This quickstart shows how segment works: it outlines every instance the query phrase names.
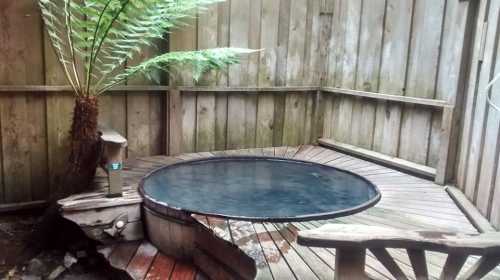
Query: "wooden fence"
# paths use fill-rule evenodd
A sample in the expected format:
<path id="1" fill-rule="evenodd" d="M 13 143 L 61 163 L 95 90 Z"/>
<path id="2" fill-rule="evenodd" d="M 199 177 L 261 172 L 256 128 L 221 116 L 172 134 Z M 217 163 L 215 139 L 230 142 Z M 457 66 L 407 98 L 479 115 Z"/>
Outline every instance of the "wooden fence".
<path id="1" fill-rule="evenodd" d="M 496 74 L 500 73 L 499 38 L 500 31 L 499 27 L 500 21 L 499 15 L 500 1 L 496 0 L 489 1 L 481 1 L 477 18 L 476 35 L 482 40 L 475 40 L 474 53 L 471 66 L 470 83 L 464 108 L 461 139 L 457 164 L 457 184 L 465 194 L 477 207 L 482 214 L 488 218 L 493 225 L 500 229 L 500 166 L 499 162 L 500 144 L 499 140 L 500 132 L 500 113 L 487 104 L 485 87 Z M 491 90 L 493 103 L 500 105 L 500 86 L 497 82 Z"/>
<path id="2" fill-rule="evenodd" d="M 174 51 L 229 46 L 263 49 L 243 60 L 241 65 L 231 67 L 227 73 L 208 74 L 195 86 L 188 70 L 171 78 L 182 88 L 180 92 L 168 92 L 167 88 L 152 88 L 141 78 L 128 81 L 129 87 L 123 87 L 100 99 L 100 123 L 113 127 L 129 138 L 128 155 L 132 157 L 175 152 L 205 151 L 232 148 L 257 147 L 310 143 L 323 136 L 340 144 L 348 144 L 391 157 L 401 158 L 430 174 L 446 174 L 449 149 L 452 156 L 456 131 L 454 123 L 458 121 L 464 76 L 471 23 L 478 1 L 429 0 L 231 0 L 210 7 L 187 27 L 170 34 L 169 49 Z M 55 87 L 66 84 L 42 30 L 42 25 L 34 0 L 0 1 L 0 85 L 4 86 L 0 96 L 0 164 L 1 174 L 0 203 L 47 199 L 66 158 L 67 142 L 73 100 L 70 95 Z M 44 85 L 48 87 L 29 88 L 24 85 Z M 152 51 L 146 51 L 143 56 L 150 56 Z"/>
<path id="3" fill-rule="evenodd" d="M 462 94 L 461 88 L 465 79 L 466 68 L 463 63 L 466 59 L 471 30 L 477 1 L 463 1 L 419 0 L 415 1 L 383 0 L 366 1 L 355 0 L 351 1 L 335 1 L 327 69 L 326 85 L 338 90 L 338 94 L 330 96 L 326 103 L 327 121 L 332 127 L 325 127 L 325 136 L 340 142 L 349 144 L 437 169 L 440 159 L 440 152 L 445 144 L 440 141 L 442 132 L 449 124 L 442 124 L 443 116 L 442 108 L 409 102 L 401 103 L 389 101 L 384 98 L 362 98 L 363 94 L 356 94 L 352 89 L 364 93 L 378 93 L 397 96 L 443 101 L 460 109 Z"/>
<path id="4" fill-rule="evenodd" d="M 256 91 L 225 92 L 221 91 L 214 92 L 206 91 L 186 92 L 182 93 L 182 151 L 187 152 L 277 146 L 307 144 L 315 141 L 315 122 L 317 90 L 310 91 L 305 89 L 295 92 L 284 87 L 283 90 L 271 92 L 262 90 Z"/>

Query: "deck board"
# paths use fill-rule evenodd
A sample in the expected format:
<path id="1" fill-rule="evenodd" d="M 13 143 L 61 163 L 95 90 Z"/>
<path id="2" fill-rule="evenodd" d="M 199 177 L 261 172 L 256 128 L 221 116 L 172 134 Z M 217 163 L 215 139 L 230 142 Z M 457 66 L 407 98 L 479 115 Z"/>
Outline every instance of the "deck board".
<path id="1" fill-rule="evenodd" d="M 115 268 L 125 271 L 131 279 L 137 280 L 141 280 L 145 279 L 150 280 L 166 279 L 175 280 L 182 280 L 207 279 L 205 275 L 201 272 L 192 263 L 178 261 L 159 252 L 156 247 L 147 241 L 140 242 L 126 242 L 115 245 L 102 246 L 99 251 L 110 263 Z M 112 275 L 110 278 L 114 278 Z"/>
<path id="2" fill-rule="evenodd" d="M 159 167 L 181 161 L 216 156 L 270 156 L 306 160 L 328 165 L 350 171 L 365 177 L 376 185 L 382 193 L 382 199 L 376 206 L 357 214 L 332 220 L 285 223 L 257 223 L 196 215 L 192 216 L 203 226 L 209 228 L 216 236 L 239 247 L 243 252 L 255 260 L 258 279 L 333 279 L 335 249 L 302 247 L 296 243 L 297 230 L 316 228 L 326 223 L 344 223 L 385 226 L 401 229 L 420 230 L 425 229 L 473 233 L 478 232 L 464 215 L 442 187 L 431 181 L 326 148 L 310 145 L 296 147 L 287 146 L 271 148 L 260 148 L 185 154 L 174 157 L 158 156 L 136 159 L 125 164 L 124 176 L 127 189 L 126 197 L 113 201 L 117 204 L 140 200 L 135 189 L 140 178 L 145 174 Z M 180 263 L 154 250 L 149 243 L 125 243 L 102 250 L 112 265 L 126 270 L 137 279 L 178 279 L 205 279 L 205 276 L 186 263 Z M 81 207 L 89 207 L 103 197 L 105 192 L 101 190 L 93 193 L 79 195 L 78 199 L 68 200 L 63 205 L 63 211 L 73 211 Z M 366 272 L 375 279 L 394 279 L 391 275 L 372 254 L 368 252 Z M 446 255 L 432 252 L 426 254 L 431 279 L 437 278 L 446 259 Z M 390 253 L 406 275 L 411 279 L 415 279 L 410 266 L 410 260 L 405 250 L 388 249 Z M 496 269 L 484 279 L 500 279 L 500 270 Z M 464 267 L 469 267 L 475 257 L 471 257 Z"/>

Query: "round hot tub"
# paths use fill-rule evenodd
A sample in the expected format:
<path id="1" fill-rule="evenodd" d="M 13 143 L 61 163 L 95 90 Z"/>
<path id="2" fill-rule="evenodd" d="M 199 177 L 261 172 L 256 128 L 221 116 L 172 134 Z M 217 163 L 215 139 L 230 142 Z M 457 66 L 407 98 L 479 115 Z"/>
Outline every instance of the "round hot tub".
<path id="1" fill-rule="evenodd" d="M 196 214 L 241 220 L 268 222 L 286 222 L 327 219 L 354 214 L 372 206 L 378 202 L 381 196 L 376 186 L 364 178 L 353 173 L 325 165 L 298 160 L 262 157 L 217 157 L 213 158 L 185 161 L 157 169 L 143 178 L 140 184 L 140 192 L 144 199 L 145 218 L 147 231 L 151 241 L 168 253 L 180 257 L 190 257 L 196 237 L 195 232 L 190 231 L 192 220 L 191 214 Z"/>

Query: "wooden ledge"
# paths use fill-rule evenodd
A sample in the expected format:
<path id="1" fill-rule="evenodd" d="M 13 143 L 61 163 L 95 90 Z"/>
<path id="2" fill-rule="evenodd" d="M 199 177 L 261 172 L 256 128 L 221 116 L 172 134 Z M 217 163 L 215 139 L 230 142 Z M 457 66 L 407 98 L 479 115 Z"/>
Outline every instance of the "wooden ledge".
<path id="1" fill-rule="evenodd" d="M 372 92 L 361 91 L 348 89 L 327 87 L 322 87 L 321 91 L 328 93 L 347 95 L 357 97 L 361 97 L 395 102 L 425 106 L 439 108 L 452 108 L 455 106 L 447 102 L 448 101 L 427 98 L 423 98 L 404 96 L 397 94 L 388 94 Z"/>
<path id="2" fill-rule="evenodd" d="M 434 178 L 436 175 L 436 169 L 434 168 L 412 162 L 403 159 L 390 156 L 352 145 L 343 143 L 330 139 L 324 138 L 320 138 L 318 141 L 319 144 L 323 146 L 332 148 L 336 150 L 371 160 L 403 170 L 430 178 Z"/>
<path id="3" fill-rule="evenodd" d="M 484 233 L 489 232 L 497 232 L 494 228 L 489 222 L 478 210 L 467 198 L 462 192 L 462 191 L 457 188 L 453 186 L 446 186 L 445 189 L 450 196 L 465 215 L 469 220 L 476 228 L 480 232 Z"/>

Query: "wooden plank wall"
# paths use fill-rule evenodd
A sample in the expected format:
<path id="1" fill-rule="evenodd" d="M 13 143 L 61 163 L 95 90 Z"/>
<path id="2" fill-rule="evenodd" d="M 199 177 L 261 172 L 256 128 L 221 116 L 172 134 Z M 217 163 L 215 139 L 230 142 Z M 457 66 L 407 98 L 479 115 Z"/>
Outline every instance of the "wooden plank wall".
<path id="1" fill-rule="evenodd" d="M 322 19 L 321 11 L 328 8 L 327 1 L 307 0 L 280 0 L 275 1 L 255 0 L 231 0 L 211 7 L 200 14 L 199 19 L 191 23 L 191 27 L 171 34 L 171 50 L 187 50 L 226 46 L 262 49 L 260 53 L 254 54 L 244 59 L 240 65 L 230 67 L 228 73 L 212 74 L 207 75 L 197 84 L 201 86 L 240 87 L 303 86 L 319 86 L 322 59 L 320 50 L 322 30 L 331 23 Z M 316 109 L 316 92 L 291 92 L 262 93 L 248 92 L 182 92 L 183 117 L 182 150 L 186 152 L 300 144 L 313 142 L 313 115 Z M 193 85 L 185 73 L 176 79 L 178 85 Z"/>
<path id="2" fill-rule="evenodd" d="M 461 128 L 461 139 L 457 164 L 457 185 L 465 194 L 470 201 L 474 203 L 482 214 L 487 217 L 496 228 L 500 230 L 500 166 L 499 162 L 500 146 L 499 138 L 500 134 L 500 112 L 487 105 L 485 87 L 494 76 L 500 72 L 500 58 L 499 53 L 500 42 L 499 37 L 500 31 L 499 27 L 500 20 L 499 16 L 500 4 L 499 0 L 490 1 L 481 1 L 478 14 L 476 37 L 485 39 L 475 41 L 474 50 L 474 55 L 471 66 L 471 82 L 468 88 L 464 109 L 464 116 Z M 498 82 L 491 89 L 493 102 L 498 105 L 500 101 L 499 91 L 500 86 Z"/>
<path id="3" fill-rule="evenodd" d="M 59 171 L 63 170 L 68 154 L 68 138 L 74 100 L 70 93 L 52 92 L 1 92 L 0 100 L 0 204 L 42 200 L 48 199 L 52 189 L 59 179 Z M 67 84 L 44 33 L 35 0 L 0 1 L 0 85 L 62 85 Z M 120 92 L 100 98 L 100 109 L 99 122 L 104 125 L 109 125 L 125 135 L 129 140 L 128 155 L 133 156 L 159 154 L 163 152 L 163 100 L 165 93 L 158 92 L 154 93 L 134 92 L 126 95 Z M 129 84 L 145 84 L 139 79 Z"/>
<path id="4" fill-rule="evenodd" d="M 467 21 L 472 15 L 477 1 L 426 0 L 334 0 L 333 17 L 326 80 L 326 86 L 337 88 L 432 99 L 445 100 L 451 104 L 460 103 L 461 70 L 463 71 L 462 59 L 467 41 L 465 37 L 468 32 Z M 325 96 L 325 109 L 324 136 L 345 143 L 350 144 L 432 167 L 437 167 L 439 158 L 442 112 L 436 109 L 410 104 L 403 104 L 357 97 L 330 94 Z"/>
<path id="5" fill-rule="evenodd" d="M 467 20 L 476 1 L 432 0 L 231 0 L 210 7 L 187 27 L 172 33 L 168 48 L 172 50 L 187 50 L 229 46 L 263 49 L 244 60 L 241 65 L 231 67 L 227 73 L 209 73 L 195 86 L 188 70 L 171 78 L 178 86 L 273 87 L 325 86 L 444 100 L 458 104 L 462 66 L 460 62 L 464 49 Z M 323 98 L 315 91 L 287 91 L 230 92 L 182 91 L 180 131 L 167 131 L 167 92 L 114 93 L 101 99 L 99 121 L 116 129 L 129 139 L 128 156 L 145 156 L 167 152 L 165 138 L 174 133 L 182 134 L 181 151 L 186 152 L 300 144 L 313 142 L 319 136 L 324 135 L 341 141 L 430 166 L 437 166 L 441 112 L 424 107 L 324 93 Z M 58 178 L 57 171 L 61 170 L 67 156 L 67 140 L 73 103 L 72 95 L 59 93 L 4 93 L 0 97 L 0 203 L 46 199 Z M 60 85 L 65 83 L 45 36 L 35 3 L 29 0 L 0 1 L 0 85 Z M 148 82 L 138 77 L 127 84 L 142 85 Z M 146 51 L 144 57 L 151 55 L 151 51 Z"/>

